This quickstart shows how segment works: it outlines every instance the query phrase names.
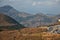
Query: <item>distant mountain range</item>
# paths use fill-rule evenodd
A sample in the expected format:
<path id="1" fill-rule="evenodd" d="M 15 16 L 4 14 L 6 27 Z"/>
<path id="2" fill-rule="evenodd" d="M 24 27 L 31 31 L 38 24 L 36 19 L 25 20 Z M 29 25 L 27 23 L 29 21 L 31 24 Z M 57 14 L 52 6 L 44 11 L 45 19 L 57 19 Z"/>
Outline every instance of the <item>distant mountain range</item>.
<path id="1" fill-rule="evenodd" d="M 25 27 L 17 22 L 17 21 L 10 17 L 1 13 L 0 14 L 0 30 L 14 30 L 18 29 L 25 28 Z"/>
<path id="2" fill-rule="evenodd" d="M 18 21 L 18 22 L 22 20 L 24 16 L 25 17 L 30 16 L 30 14 L 24 12 L 20 12 L 15 9 L 12 7 L 8 5 L 4 5 L 6 6 L 0 7 L 0 13 L 3 13 L 9 16 Z"/>
<path id="3" fill-rule="evenodd" d="M 34 27 L 38 26 L 45 25 L 53 24 L 57 22 L 57 16 L 59 19 L 60 16 L 58 16 L 59 14 L 55 16 L 56 15 L 52 16 L 52 17 L 47 14 L 47 15 L 42 13 L 38 13 L 34 15 L 24 12 L 20 12 L 15 9 L 12 7 L 8 5 L 5 6 L 1 7 L 0 8 L 0 13 L 3 13 L 11 17 L 20 23 L 27 27 Z"/>
<path id="4" fill-rule="evenodd" d="M 57 19 L 53 17 L 53 18 L 43 14 L 44 15 L 40 14 L 35 14 L 37 15 L 30 16 L 26 18 L 27 19 L 21 22 L 21 23 L 25 25 L 26 26 L 32 27 L 43 26 L 53 24 L 57 22 Z"/>

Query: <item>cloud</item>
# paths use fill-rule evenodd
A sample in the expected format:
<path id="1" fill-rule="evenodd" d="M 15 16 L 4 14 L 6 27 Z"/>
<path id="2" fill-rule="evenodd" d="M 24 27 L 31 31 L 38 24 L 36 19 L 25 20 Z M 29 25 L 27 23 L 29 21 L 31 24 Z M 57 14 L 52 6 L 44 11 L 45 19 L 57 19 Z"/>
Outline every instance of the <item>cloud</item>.
<path id="1" fill-rule="evenodd" d="M 35 0 L 32 4 L 32 6 L 36 6 L 44 3 L 40 2 L 35 2 Z"/>
<path id="2" fill-rule="evenodd" d="M 40 5 L 45 6 L 52 6 L 60 3 L 59 1 L 60 1 L 60 0 L 6 0 L 7 1 L 3 0 L 6 2 L 4 3 L 11 4 L 15 4 L 13 5 L 18 4 L 26 5 L 27 2 L 28 6 L 30 4 L 32 4 L 32 6 L 40 6 L 38 5 L 42 6 Z"/>
<path id="3" fill-rule="evenodd" d="M 32 4 L 32 6 L 40 6 L 38 5 L 47 6 L 53 6 L 58 4 L 60 0 L 48 0 L 44 1 L 36 1 L 35 3 L 35 0 Z"/>
<path id="4" fill-rule="evenodd" d="M 51 6 L 57 4 L 55 2 L 49 1 L 45 1 L 41 3 L 42 5 Z"/>
<path id="5" fill-rule="evenodd" d="M 30 13 L 34 12 L 33 13 L 42 11 L 43 12 L 47 12 L 55 10 L 55 7 L 57 11 L 59 9 L 60 9 L 60 0 L 4 0 L 4 3 L 3 0 L 2 1 L 1 3 L 0 1 L 0 6 L 4 4 L 5 5 L 6 4 L 11 5 L 15 8 L 20 11 L 23 11 L 32 12 Z M 60 12 L 60 11 L 59 10 L 59 12 Z M 58 9 L 57 9 L 57 8 L 58 8 Z M 55 11 L 55 12 L 56 12 L 56 11 Z"/>
<path id="6" fill-rule="evenodd" d="M 34 2 L 33 1 L 32 6 L 36 6 L 36 4 L 38 3 Z"/>
<path id="7" fill-rule="evenodd" d="M 59 2 L 60 0 L 56 0 L 56 2 Z"/>

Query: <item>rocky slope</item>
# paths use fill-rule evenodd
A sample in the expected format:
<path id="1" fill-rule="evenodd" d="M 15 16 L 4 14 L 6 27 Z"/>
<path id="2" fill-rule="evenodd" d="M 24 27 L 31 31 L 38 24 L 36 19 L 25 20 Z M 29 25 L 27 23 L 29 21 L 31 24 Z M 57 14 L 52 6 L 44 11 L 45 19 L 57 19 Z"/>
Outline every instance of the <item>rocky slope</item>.
<path id="1" fill-rule="evenodd" d="M 22 24 L 26 25 L 24 26 L 35 27 L 40 26 L 53 24 L 57 22 L 56 18 L 50 17 L 44 14 L 40 14 L 42 13 L 38 14 L 32 16 L 26 17 L 26 19 L 20 23 Z"/>
<path id="2" fill-rule="evenodd" d="M 24 26 L 20 24 L 12 18 L 8 16 L 1 13 L 0 14 L 0 30 L 6 30 L 4 29 L 9 30 L 11 30 L 24 28 Z"/>
<path id="3" fill-rule="evenodd" d="M 55 17 L 51 16 L 53 17 L 49 16 L 47 16 L 47 15 L 42 13 L 38 13 L 34 15 L 24 12 L 20 12 L 18 11 L 14 8 L 8 5 L 4 5 L 6 6 L 0 7 L 0 12 L 5 14 L 11 17 L 20 23 L 27 27 L 35 27 L 44 25 L 48 25 L 53 24 L 57 22 L 58 18 L 57 17 L 59 16 L 53 16 Z"/>
<path id="4" fill-rule="evenodd" d="M 25 19 L 23 18 L 26 17 L 32 15 L 25 12 L 20 12 L 16 10 L 16 9 L 9 5 L 4 5 L 6 6 L 0 7 L 0 13 L 3 13 L 11 17 L 17 21 L 19 22 Z"/>

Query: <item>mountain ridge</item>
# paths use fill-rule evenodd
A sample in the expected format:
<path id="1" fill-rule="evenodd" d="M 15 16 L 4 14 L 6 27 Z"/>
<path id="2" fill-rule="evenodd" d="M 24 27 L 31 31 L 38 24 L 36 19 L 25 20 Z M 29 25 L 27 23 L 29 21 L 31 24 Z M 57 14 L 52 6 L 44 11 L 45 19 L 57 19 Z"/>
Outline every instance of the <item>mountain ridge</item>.
<path id="1" fill-rule="evenodd" d="M 0 16 L 0 30 L 5 30 L 3 29 L 10 30 L 16 30 L 20 29 L 25 28 L 24 26 L 20 24 L 15 20 L 8 16 L 1 13 Z"/>
<path id="2" fill-rule="evenodd" d="M 24 12 L 20 12 L 15 9 L 9 5 L 4 5 L 6 6 L 0 7 L 0 13 L 3 13 L 11 17 L 19 22 L 19 21 L 23 19 L 24 15 L 26 17 L 31 15 Z M 22 16 L 22 14 L 23 14 L 23 15 Z"/>
<path id="3" fill-rule="evenodd" d="M 42 25 L 46 25 L 53 24 L 56 22 L 57 22 L 58 18 L 57 20 L 57 17 L 53 16 L 49 16 L 43 13 L 41 13 L 41 12 L 34 15 L 24 12 L 20 12 L 15 9 L 12 7 L 11 7 L 8 5 L 9 6 L 5 6 L 0 9 L 3 13 L 4 12 L 4 13 L 5 14 L 11 17 L 20 23 L 27 27 L 34 27 Z M 8 11 L 6 10 L 10 9 L 9 8 L 11 9 Z M 5 8 L 9 7 L 8 8 L 8 9 Z M 5 12 L 4 11 L 6 11 L 8 12 Z"/>

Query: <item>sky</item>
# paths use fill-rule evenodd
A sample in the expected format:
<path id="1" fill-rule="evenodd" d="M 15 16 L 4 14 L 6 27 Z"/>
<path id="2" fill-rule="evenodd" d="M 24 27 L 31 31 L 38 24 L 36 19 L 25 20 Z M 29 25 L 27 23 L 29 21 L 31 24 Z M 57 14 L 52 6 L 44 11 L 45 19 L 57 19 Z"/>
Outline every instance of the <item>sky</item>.
<path id="1" fill-rule="evenodd" d="M 17 10 L 21 12 L 25 12 L 33 14 L 37 13 L 41 13 L 39 12 L 43 13 L 47 14 L 45 13 L 50 14 L 55 14 L 60 13 L 60 0 L 0 0 L 0 6 L 6 5 L 10 5 L 16 9 Z"/>

